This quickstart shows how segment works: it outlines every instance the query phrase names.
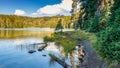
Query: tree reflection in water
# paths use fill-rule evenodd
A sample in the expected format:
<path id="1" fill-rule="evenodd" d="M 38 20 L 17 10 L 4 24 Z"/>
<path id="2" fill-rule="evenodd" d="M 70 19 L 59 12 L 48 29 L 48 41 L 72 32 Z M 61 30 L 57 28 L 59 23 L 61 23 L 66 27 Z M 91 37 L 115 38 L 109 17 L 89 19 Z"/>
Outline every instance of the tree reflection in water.
<path id="1" fill-rule="evenodd" d="M 49 45 L 43 50 L 45 51 L 53 54 L 62 60 L 64 59 L 67 64 L 69 64 L 70 62 L 71 67 L 74 68 L 80 68 L 80 65 L 82 61 L 83 55 L 84 57 L 84 52 L 82 48 L 84 47 L 80 46 L 76 46 L 76 47 L 73 51 L 72 53 L 68 54 L 68 56 L 65 56 L 65 54 L 63 48 L 63 47 L 55 45 L 55 43 L 54 42 L 50 42 L 46 44 Z M 39 47 L 44 46 L 43 44 L 39 45 L 34 45 L 28 44 L 30 45 L 24 45 L 16 46 L 20 49 L 23 50 L 24 49 L 28 51 L 30 50 L 34 50 L 37 51 Z M 50 65 L 54 65 L 56 62 L 54 60 L 50 59 Z"/>
<path id="2" fill-rule="evenodd" d="M 80 65 L 82 61 L 82 59 L 84 55 L 83 47 L 81 46 L 76 46 L 75 50 L 73 50 L 73 52 L 69 54 L 70 60 L 72 67 L 73 68 L 80 68 Z"/>
<path id="3" fill-rule="evenodd" d="M 36 31 L 22 30 L 0 30 L 0 38 L 5 39 L 19 38 L 24 38 L 33 37 L 42 38 L 46 36 L 50 36 L 52 34 L 50 33 L 54 33 L 52 32 L 48 31 L 50 32 L 44 31 L 40 32 L 42 31 Z"/>

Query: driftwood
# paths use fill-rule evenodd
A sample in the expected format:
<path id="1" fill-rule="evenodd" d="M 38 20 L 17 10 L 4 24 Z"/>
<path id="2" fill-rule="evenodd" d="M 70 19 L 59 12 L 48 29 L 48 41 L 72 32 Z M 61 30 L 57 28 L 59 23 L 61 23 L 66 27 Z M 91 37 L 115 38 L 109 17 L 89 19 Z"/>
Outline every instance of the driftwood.
<path id="1" fill-rule="evenodd" d="M 46 45 L 40 47 L 38 50 L 38 51 L 42 51 L 43 50 L 47 47 L 47 43 L 43 43 Z"/>
<path id="2" fill-rule="evenodd" d="M 38 51 L 41 51 L 45 49 L 45 47 L 47 47 L 47 43 L 34 43 L 34 44 L 30 44 L 30 45 L 43 45 L 43 46 L 40 47 L 38 48 Z M 43 44 L 44 44 L 44 45 Z"/>
<path id="3" fill-rule="evenodd" d="M 45 43 L 36 43 L 32 44 L 29 45 L 38 45 L 47 44 Z"/>
<path id="4" fill-rule="evenodd" d="M 33 43 L 35 44 L 30 44 L 30 46 L 33 45 L 39 45 L 46 44 L 38 48 L 38 51 L 41 51 L 45 49 L 46 46 L 47 48 L 47 43 Z M 28 53 L 32 54 L 33 53 L 37 51 L 33 50 L 29 50 Z M 45 55 L 44 54 L 44 56 L 45 56 Z"/>
<path id="5" fill-rule="evenodd" d="M 58 58 L 57 57 L 56 62 L 57 62 L 65 68 L 70 68 L 70 65 L 69 65 L 64 61 Z"/>
<path id="6" fill-rule="evenodd" d="M 51 59 L 55 61 L 65 68 L 70 68 L 72 67 L 65 62 L 65 61 L 60 59 L 54 55 L 50 54 L 48 55 L 52 58 Z"/>

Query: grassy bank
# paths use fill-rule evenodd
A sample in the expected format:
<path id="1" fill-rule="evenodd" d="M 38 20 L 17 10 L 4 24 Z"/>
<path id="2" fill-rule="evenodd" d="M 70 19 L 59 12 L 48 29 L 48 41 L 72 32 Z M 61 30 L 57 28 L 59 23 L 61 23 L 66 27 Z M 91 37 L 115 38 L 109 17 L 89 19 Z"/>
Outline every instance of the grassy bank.
<path id="1" fill-rule="evenodd" d="M 76 40 L 73 40 L 69 37 L 67 37 L 66 33 L 55 33 L 50 36 L 52 37 L 46 37 L 43 39 L 47 42 L 53 42 L 53 41 L 57 44 L 55 45 L 59 45 L 63 47 L 65 52 L 65 54 L 72 52 L 73 48 L 74 49 L 76 45 Z"/>
<path id="2" fill-rule="evenodd" d="M 67 55 L 67 53 L 71 53 L 77 44 L 77 41 L 80 40 L 88 40 L 92 42 L 90 43 L 94 44 L 96 41 L 96 36 L 92 33 L 86 32 L 81 30 L 77 30 L 77 31 L 66 32 L 60 33 L 61 32 L 55 33 L 54 33 L 50 36 L 52 37 L 44 37 L 44 41 L 47 42 L 53 42 L 53 41 L 57 44 L 55 45 L 59 45 L 63 47 L 64 49 L 64 51 Z"/>

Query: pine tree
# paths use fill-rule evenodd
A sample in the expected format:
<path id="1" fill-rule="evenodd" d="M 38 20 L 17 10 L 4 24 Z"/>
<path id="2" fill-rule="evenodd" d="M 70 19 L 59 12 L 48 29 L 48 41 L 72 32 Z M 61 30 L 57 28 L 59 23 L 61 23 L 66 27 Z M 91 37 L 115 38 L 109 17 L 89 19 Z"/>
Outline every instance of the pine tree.
<path id="1" fill-rule="evenodd" d="M 98 51 L 100 55 L 104 58 L 106 58 L 109 62 L 110 63 L 120 63 L 120 56 L 119 58 L 120 54 L 120 8 L 119 3 L 120 5 L 120 0 L 114 0 L 115 4 L 114 2 L 112 9 L 111 7 L 111 13 L 109 21 L 107 22 L 107 26 L 105 30 L 101 31 L 98 36 L 98 40 L 97 44 L 99 45 Z"/>
<path id="2" fill-rule="evenodd" d="M 57 27 L 56 25 L 55 31 L 59 31 L 59 29 L 61 33 L 63 29 L 62 22 L 61 18 L 58 22 Z"/>

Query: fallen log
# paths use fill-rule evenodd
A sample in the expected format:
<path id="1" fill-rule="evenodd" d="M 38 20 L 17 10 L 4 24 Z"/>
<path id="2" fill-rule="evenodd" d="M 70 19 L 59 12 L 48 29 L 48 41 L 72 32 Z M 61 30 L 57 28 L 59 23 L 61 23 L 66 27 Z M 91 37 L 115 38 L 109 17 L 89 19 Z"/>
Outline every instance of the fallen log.
<path id="1" fill-rule="evenodd" d="M 67 64 L 64 60 L 59 59 L 59 58 L 52 54 L 50 54 L 48 55 L 52 58 L 51 59 L 55 61 L 65 68 L 71 68 L 71 66 Z"/>
<path id="2" fill-rule="evenodd" d="M 32 44 L 29 45 L 38 45 L 47 44 L 45 43 L 36 43 Z"/>
<path id="3" fill-rule="evenodd" d="M 39 47 L 38 51 L 42 51 L 43 50 L 47 47 L 47 43 L 46 42 L 44 46 Z"/>

